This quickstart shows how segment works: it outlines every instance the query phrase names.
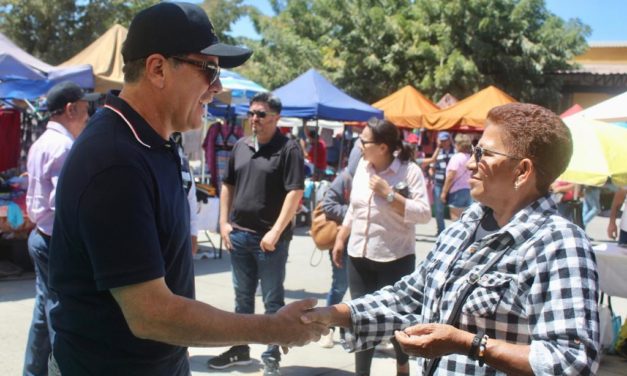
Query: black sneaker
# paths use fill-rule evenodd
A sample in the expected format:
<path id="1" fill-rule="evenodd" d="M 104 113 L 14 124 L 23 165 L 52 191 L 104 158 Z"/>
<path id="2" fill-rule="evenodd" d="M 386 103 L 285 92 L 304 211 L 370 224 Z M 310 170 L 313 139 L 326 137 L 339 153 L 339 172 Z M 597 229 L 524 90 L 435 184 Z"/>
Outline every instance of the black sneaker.
<path id="1" fill-rule="evenodd" d="M 232 366 L 239 365 L 246 365 L 251 364 L 250 351 L 249 346 L 234 346 L 225 352 L 213 358 L 208 361 L 208 367 L 215 369 L 224 369 Z"/>
<path id="2" fill-rule="evenodd" d="M 264 367 L 263 376 L 280 376 L 279 365 L 279 361 L 272 357 L 268 357 L 263 359 Z"/>

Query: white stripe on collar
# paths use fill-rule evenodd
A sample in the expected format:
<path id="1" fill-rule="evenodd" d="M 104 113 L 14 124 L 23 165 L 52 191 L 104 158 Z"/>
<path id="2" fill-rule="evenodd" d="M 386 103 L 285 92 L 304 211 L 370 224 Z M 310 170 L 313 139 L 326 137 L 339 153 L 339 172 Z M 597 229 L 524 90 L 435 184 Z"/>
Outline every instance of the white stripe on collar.
<path id="1" fill-rule="evenodd" d="M 105 108 L 109 109 L 121 117 L 128 126 L 136 139 L 139 143 L 146 147 L 150 149 L 152 147 L 151 146 L 143 142 L 139 137 L 137 133 L 132 125 L 126 117 L 117 109 L 111 106 L 112 105 L 105 104 L 104 107 Z"/>

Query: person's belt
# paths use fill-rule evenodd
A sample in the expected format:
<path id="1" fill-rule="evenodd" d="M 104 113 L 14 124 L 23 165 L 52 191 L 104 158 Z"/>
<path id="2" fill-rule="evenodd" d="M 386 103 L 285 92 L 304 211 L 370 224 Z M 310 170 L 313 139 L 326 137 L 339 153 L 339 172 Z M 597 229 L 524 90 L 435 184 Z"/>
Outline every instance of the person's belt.
<path id="1" fill-rule="evenodd" d="M 42 236 L 42 237 L 48 241 L 52 238 L 50 237 L 52 236 L 48 235 L 42 231 L 38 228 L 36 230 L 38 234 Z"/>

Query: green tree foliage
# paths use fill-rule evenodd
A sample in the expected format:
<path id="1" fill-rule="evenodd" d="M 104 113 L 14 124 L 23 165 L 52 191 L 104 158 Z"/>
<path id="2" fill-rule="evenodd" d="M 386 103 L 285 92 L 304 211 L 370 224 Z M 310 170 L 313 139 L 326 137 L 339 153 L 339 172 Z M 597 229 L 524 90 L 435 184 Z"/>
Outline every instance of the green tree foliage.
<path id="1" fill-rule="evenodd" d="M 253 60 L 243 68 L 244 73 L 271 89 L 287 82 L 311 67 L 315 67 L 349 93 L 370 103 L 409 83 L 435 99 L 447 92 L 459 97 L 464 97 L 492 83 L 522 101 L 552 105 L 559 99 L 560 79 L 555 73 L 572 67 L 571 60 L 586 49 L 585 37 L 591 30 L 578 20 L 564 21 L 547 10 L 543 0 L 349 0 L 342 1 L 323 0 L 272 0 L 271 4 L 277 16 L 266 16 L 254 11 L 249 13 L 263 40 L 255 42 Z"/>
<path id="2" fill-rule="evenodd" d="M 158 2 L 158 0 L 86 0 L 82 1 L 66 0 L 0 0 L 0 30 L 19 46 L 37 57 L 50 64 L 55 65 L 64 61 L 78 52 L 102 34 L 115 23 L 119 23 L 127 27 L 134 14 L 139 10 Z"/>

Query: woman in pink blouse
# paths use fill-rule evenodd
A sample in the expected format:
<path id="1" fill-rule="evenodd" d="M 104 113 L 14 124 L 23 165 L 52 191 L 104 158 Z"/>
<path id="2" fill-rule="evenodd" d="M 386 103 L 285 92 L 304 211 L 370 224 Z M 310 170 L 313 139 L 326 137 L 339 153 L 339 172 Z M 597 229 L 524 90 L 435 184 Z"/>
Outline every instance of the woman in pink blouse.
<path id="1" fill-rule="evenodd" d="M 349 208 L 341 227 L 333 249 L 333 259 L 336 266 L 341 267 L 343 250 L 350 235 L 348 246 L 348 262 L 349 286 L 353 300 L 396 282 L 402 277 L 414 271 L 415 267 L 415 224 L 429 222 L 431 215 L 424 179 L 421 169 L 413 161 L 413 152 L 410 146 L 402 143 L 399 130 L 391 123 L 385 120 L 371 119 L 360 136 L 363 158 L 359 163 L 354 177 Z M 369 375 L 374 349 L 355 352 L 356 375 Z M 397 375 L 409 375 L 408 358 L 393 339 L 397 360 Z"/>
<path id="2" fill-rule="evenodd" d="M 472 147 L 470 136 L 463 134 L 458 134 L 455 138 L 455 146 L 456 152 L 451 158 L 446 167 L 446 177 L 440 198 L 443 203 L 448 205 L 451 218 L 453 221 L 458 219 L 463 211 L 472 204 L 472 200 L 470 193 L 470 187 L 469 180 L 472 172 L 466 166 L 471 156 Z"/>

